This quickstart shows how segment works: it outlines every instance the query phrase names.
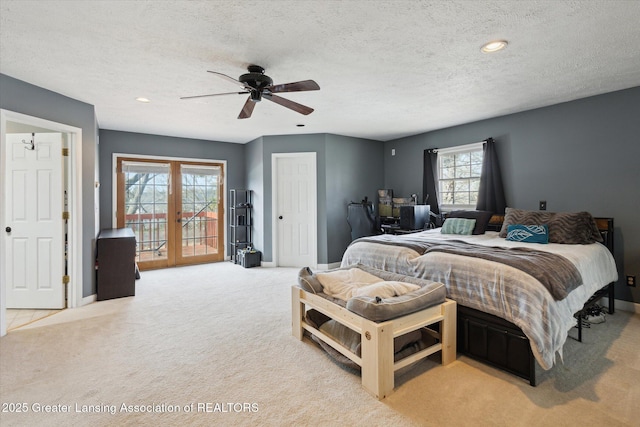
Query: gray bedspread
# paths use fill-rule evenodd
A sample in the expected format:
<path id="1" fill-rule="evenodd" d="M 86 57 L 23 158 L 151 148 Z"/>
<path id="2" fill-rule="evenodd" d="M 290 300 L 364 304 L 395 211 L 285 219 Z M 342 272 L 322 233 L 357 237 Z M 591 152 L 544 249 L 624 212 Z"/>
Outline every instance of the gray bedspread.
<path id="1" fill-rule="evenodd" d="M 544 245 L 506 241 L 495 232 L 488 232 L 483 235 L 463 236 L 442 234 L 436 229 L 415 234 L 354 241 L 346 250 L 341 263 L 342 267 L 357 264 L 443 283 L 447 291 L 447 297 L 462 305 L 500 317 L 518 326 L 529 338 L 533 354 L 543 369 L 550 369 L 555 363 L 557 354 L 562 358 L 562 348 L 567 338 L 567 332 L 577 324 L 574 315 L 594 292 L 618 278 L 615 261 L 607 248 L 599 243 L 585 245 L 549 244 Z M 426 251 L 415 246 L 416 242 L 431 242 L 448 245 L 453 240 L 460 240 L 474 245 L 505 248 L 505 254 L 516 248 L 525 248 L 561 255 L 574 265 L 583 281 L 560 300 L 555 299 L 543 284 L 532 275 L 510 265 L 477 257 L 438 251 Z M 388 244 L 381 241 L 390 239 L 408 242 L 402 245 Z"/>
<path id="2" fill-rule="evenodd" d="M 471 244 L 460 240 L 450 240 L 446 242 L 435 242 L 407 236 L 401 240 L 388 235 L 361 238 L 353 242 L 368 242 L 404 246 L 414 250 L 421 255 L 431 252 L 444 252 L 458 255 L 474 257 L 505 264 L 518 269 L 530 275 L 540 282 L 550 293 L 556 301 L 563 299 L 573 290 L 582 284 L 582 278 L 580 273 L 570 261 L 561 255 L 541 251 L 529 248 L 513 248 L 491 247 Z"/>

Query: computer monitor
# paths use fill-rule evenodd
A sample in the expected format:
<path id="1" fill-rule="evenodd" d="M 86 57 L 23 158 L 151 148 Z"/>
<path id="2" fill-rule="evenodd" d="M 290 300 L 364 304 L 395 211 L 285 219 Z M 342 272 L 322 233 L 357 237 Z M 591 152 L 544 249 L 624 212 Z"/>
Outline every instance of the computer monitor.
<path id="1" fill-rule="evenodd" d="M 423 229 L 430 220 L 430 205 L 414 205 L 410 206 L 400 206 L 400 212 L 399 225 L 402 230 L 414 230 Z"/>

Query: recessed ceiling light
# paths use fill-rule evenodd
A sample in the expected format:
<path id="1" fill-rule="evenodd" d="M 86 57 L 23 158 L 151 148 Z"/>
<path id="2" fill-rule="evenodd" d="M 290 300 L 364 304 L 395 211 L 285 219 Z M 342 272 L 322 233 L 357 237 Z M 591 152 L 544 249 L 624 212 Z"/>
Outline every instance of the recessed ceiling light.
<path id="1" fill-rule="evenodd" d="M 136 101 L 144 103 L 148 103 L 151 101 L 147 98 L 143 97 L 138 97 L 137 96 Z"/>
<path id="2" fill-rule="evenodd" d="M 491 53 L 499 51 L 505 48 L 508 44 L 508 42 L 504 40 L 496 40 L 498 41 L 493 41 L 485 44 L 481 47 L 481 51 L 484 53 Z"/>

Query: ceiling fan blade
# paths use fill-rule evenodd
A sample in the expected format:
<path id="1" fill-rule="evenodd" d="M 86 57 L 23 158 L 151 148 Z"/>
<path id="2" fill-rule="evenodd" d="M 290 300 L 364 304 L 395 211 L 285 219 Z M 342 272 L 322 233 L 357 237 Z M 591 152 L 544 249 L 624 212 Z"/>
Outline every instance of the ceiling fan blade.
<path id="1" fill-rule="evenodd" d="M 245 94 L 248 93 L 245 91 L 243 92 L 234 92 L 224 93 L 208 94 L 204 95 L 190 96 L 180 97 L 180 99 L 190 99 L 208 97 L 218 96 L 225 95 Z"/>
<path id="2" fill-rule="evenodd" d="M 214 74 L 242 87 L 246 87 L 245 84 L 244 84 L 236 79 L 225 74 L 214 71 L 207 70 L 207 72 Z"/>
<path id="3" fill-rule="evenodd" d="M 314 109 L 284 98 L 271 94 L 263 93 L 263 98 L 271 101 L 304 115 L 307 115 L 314 111 Z"/>
<path id="4" fill-rule="evenodd" d="M 252 100 L 249 96 L 243 107 L 238 117 L 238 119 L 245 119 L 251 117 L 253 110 L 255 107 L 256 102 Z"/>
<path id="5" fill-rule="evenodd" d="M 312 80 L 306 80 L 297 82 L 281 84 L 268 86 L 266 89 L 273 93 L 289 92 L 302 91 L 306 91 L 319 90 L 320 88 L 316 82 Z"/>

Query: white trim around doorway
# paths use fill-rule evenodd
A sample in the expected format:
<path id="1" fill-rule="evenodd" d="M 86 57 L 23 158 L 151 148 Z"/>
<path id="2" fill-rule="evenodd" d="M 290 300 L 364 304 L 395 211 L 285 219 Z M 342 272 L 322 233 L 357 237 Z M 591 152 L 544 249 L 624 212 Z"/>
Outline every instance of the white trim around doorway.
<path id="1" fill-rule="evenodd" d="M 68 207 L 70 215 L 68 230 L 68 274 L 71 280 L 67 286 L 67 308 L 81 307 L 85 302 L 83 298 L 83 279 L 82 202 L 82 129 L 68 125 L 47 120 L 3 109 L 0 109 L 0 127 L 1 131 L 0 152 L 0 176 L 4 177 L 6 170 L 4 155 L 6 136 L 7 122 L 13 122 L 28 126 L 33 126 L 67 134 L 70 154 L 69 167 Z M 6 286 L 4 274 L 0 274 L 0 336 L 5 335 L 7 330 L 6 317 Z M 0 224 L 6 224 L 4 209 L 0 209 Z M 0 247 L 4 248 L 5 242 L 5 234 L 0 232 Z M 0 185 L 0 200 L 4 200 L 5 194 L 4 185 Z M 0 271 L 5 272 L 4 257 L 0 257 Z"/>

